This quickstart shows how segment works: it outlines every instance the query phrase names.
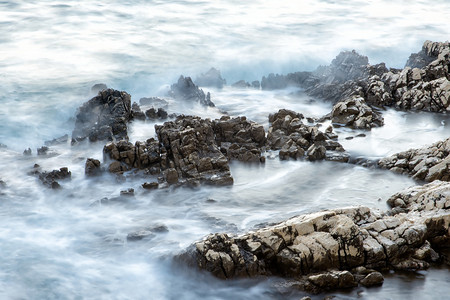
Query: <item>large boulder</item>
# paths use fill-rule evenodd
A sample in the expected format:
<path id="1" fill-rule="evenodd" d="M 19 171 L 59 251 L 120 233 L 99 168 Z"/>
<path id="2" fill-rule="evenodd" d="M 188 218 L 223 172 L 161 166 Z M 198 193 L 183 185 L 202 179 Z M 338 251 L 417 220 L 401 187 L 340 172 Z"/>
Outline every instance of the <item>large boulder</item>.
<path id="1" fill-rule="evenodd" d="M 176 83 L 172 84 L 168 95 L 178 100 L 190 102 L 199 103 L 204 106 L 208 106 L 213 107 L 215 106 L 211 99 L 209 91 L 205 96 L 204 91 L 194 84 L 190 77 L 185 77 L 181 75 Z"/>
<path id="2" fill-rule="evenodd" d="M 418 180 L 423 180 L 429 182 L 436 180 L 446 181 L 450 181 L 450 138 L 433 144 L 427 147 L 416 149 L 412 149 L 392 155 L 392 156 L 381 159 L 378 163 L 379 167 L 393 171 L 397 173 L 405 174 L 409 175 Z"/>
<path id="3" fill-rule="evenodd" d="M 250 277 L 264 275 L 272 275 L 290 278 L 305 278 L 317 288 L 338 288 L 341 276 L 347 287 L 356 285 L 356 280 L 367 286 L 381 284 L 383 280 L 379 273 L 375 273 L 369 269 L 416 270 L 426 268 L 441 255 L 445 256 L 450 248 L 450 189 L 450 183 L 437 181 L 431 184 L 411 188 L 392 196 L 403 200 L 405 208 L 401 211 L 392 210 L 385 213 L 365 207 L 354 207 L 322 211 L 295 217 L 279 224 L 236 236 L 223 233 L 212 234 L 197 242 L 186 252 L 180 256 L 220 278 Z M 416 255 L 425 249 L 432 249 L 437 255 L 424 255 L 419 260 Z M 335 270 L 349 270 L 351 274 L 334 274 Z M 336 281 L 336 284 L 326 284 L 329 280 Z M 314 272 L 320 273 L 311 277 Z"/>
<path id="4" fill-rule="evenodd" d="M 78 109 L 75 122 L 75 127 L 72 133 L 72 144 L 87 138 L 92 142 L 103 140 L 111 141 L 116 140 L 128 139 L 127 124 L 133 117 L 131 109 L 131 97 L 127 92 L 110 89 L 101 90 L 97 96 L 86 102 Z"/>

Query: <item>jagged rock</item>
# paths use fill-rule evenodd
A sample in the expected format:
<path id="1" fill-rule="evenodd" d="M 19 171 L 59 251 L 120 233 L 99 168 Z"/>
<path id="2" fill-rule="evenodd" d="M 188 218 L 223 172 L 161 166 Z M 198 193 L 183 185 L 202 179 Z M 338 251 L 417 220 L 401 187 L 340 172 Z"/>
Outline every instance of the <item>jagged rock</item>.
<path id="1" fill-rule="evenodd" d="M 135 102 L 133 102 L 132 107 L 132 111 L 133 119 L 138 120 L 144 121 L 146 118 L 145 113 L 143 113 L 139 105 Z"/>
<path id="2" fill-rule="evenodd" d="M 143 184 L 142 185 L 143 188 L 148 190 L 157 189 L 159 188 L 159 183 L 155 182 L 151 182 L 149 183 L 147 182 Z"/>
<path id="3" fill-rule="evenodd" d="M 91 91 L 93 94 L 97 94 L 102 91 L 107 89 L 107 85 L 102 83 L 97 83 L 99 84 L 95 84 L 91 87 Z"/>
<path id="4" fill-rule="evenodd" d="M 43 147 L 37 148 L 37 155 L 47 155 L 48 151 L 49 151 L 49 147 L 45 146 L 41 146 Z"/>
<path id="5" fill-rule="evenodd" d="M 424 148 L 416 149 L 411 149 L 407 151 L 398 153 L 386 158 L 381 159 L 378 163 L 378 166 L 385 169 L 389 169 L 395 172 L 409 175 L 416 179 L 430 182 L 434 180 L 450 181 L 450 137 L 447 140 L 441 141 Z"/>
<path id="6" fill-rule="evenodd" d="M 152 97 L 148 98 L 141 98 L 139 101 L 140 105 L 143 106 L 145 105 L 146 106 L 150 105 L 156 109 L 158 108 L 162 108 L 166 110 L 168 109 L 168 103 L 166 100 L 156 97 Z"/>
<path id="7" fill-rule="evenodd" d="M 212 121 L 208 119 L 204 120 L 198 117 L 186 116 L 178 116 L 175 121 L 167 122 L 162 125 L 155 125 L 158 141 L 152 138 L 144 142 L 138 142 L 134 144 L 124 141 L 120 141 L 116 143 L 108 143 L 104 148 L 104 160 L 114 160 L 109 166 L 109 171 L 115 173 L 122 173 L 133 168 L 141 169 L 155 175 L 165 171 L 165 178 L 169 184 L 180 183 L 196 184 L 200 182 L 216 185 L 228 185 L 233 183 L 226 157 L 220 151 L 215 141 Z"/>
<path id="8" fill-rule="evenodd" d="M 168 113 L 163 108 L 159 108 L 156 110 L 155 108 L 151 108 L 145 112 L 145 116 L 146 115 L 148 119 L 153 120 L 158 120 L 156 119 L 163 120 L 168 118 Z"/>
<path id="9" fill-rule="evenodd" d="M 244 80 L 240 80 L 236 82 L 231 85 L 232 87 L 237 88 L 247 88 L 251 87 L 251 84 L 247 82 Z"/>
<path id="10" fill-rule="evenodd" d="M 92 158 L 87 158 L 85 165 L 85 174 L 88 176 L 96 176 L 100 174 L 101 172 L 101 164 L 99 160 Z"/>
<path id="11" fill-rule="evenodd" d="M 53 189 L 57 189 L 62 188 L 57 180 L 71 179 L 71 174 L 70 170 L 69 172 L 67 167 L 63 167 L 58 170 L 54 170 L 50 172 L 46 171 L 42 172 L 41 173 L 39 165 L 35 164 L 33 171 L 32 171 L 28 174 L 38 176 L 39 180 L 46 186 Z"/>
<path id="12" fill-rule="evenodd" d="M 100 140 L 117 140 L 128 139 L 127 130 L 127 123 L 132 119 L 133 115 L 131 109 L 131 96 L 125 92 L 111 89 L 107 89 L 99 92 L 97 96 L 86 102 L 79 108 L 76 116 L 75 127 L 72 133 L 72 144 L 87 138 L 92 142 Z"/>
<path id="13" fill-rule="evenodd" d="M 296 159 L 302 158 L 306 154 L 311 160 L 328 159 L 335 161 L 348 161 L 348 155 L 344 155 L 340 156 L 335 153 L 344 151 L 343 147 L 337 142 L 333 140 L 336 136 L 328 133 L 324 133 L 319 130 L 317 126 L 311 126 L 303 124 L 302 119 L 304 118 L 302 114 L 290 110 L 280 109 L 277 113 L 269 115 L 269 122 L 271 122 L 271 126 L 268 131 L 267 138 L 267 144 L 270 149 L 276 150 L 280 150 L 280 159 L 287 159 L 291 158 Z M 331 152 L 327 155 L 328 151 L 333 151 L 333 156 Z"/>
<path id="14" fill-rule="evenodd" d="M 269 74 L 267 77 L 263 76 L 261 82 L 261 86 L 262 90 L 270 90 L 281 89 L 285 88 L 289 86 L 301 86 L 310 80 L 311 72 L 297 72 L 293 73 L 290 73 L 286 75 L 273 74 L 273 73 Z"/>
<path id="15" fill-rule="evenodd" d="M 362 97 L 355 97 L 341 101 L 334 105 L 331 114 L 331 118 L 333 123 L 338 123 L 339 125 L 351 127 L 357 129 L 369 129 L 373 127 L 379 127 L 384 124 L 384 120 L 381 114 L 374 110 L 369 106 L 367 105 Z"/>
<path id="16" fill-rule="evenodd" d="M 46 141 L 44 142 L 45 146 L 52 146 L 61 144 L 65 144 L 67 143 L 69 138 L 68 134 L 66 134 L 62 136 L 49 141 Z"/>
<path id="17" fill-rule="evenodd" d="M 425 260 L 433 258 L 424 255 L 422 260 L 413 257 L 422 249 L 429 248 L 441 255 L 448 253 L 450 246 L 450 183 L 436 181 L 424 186 L 418 186 L 408 189 L 393 196 L 404 200 L 406 206 L 403 212 L 398 212 L 394 209 L 385 213 L 365 207 L 354 207 L 322 211 L 295 217 L 279 224 L 234 236 L 222 233 L 212 234 L 195 244 L 179 257 L 188 260 L 193 259 L 197 266 L 210 272 L 220 278 L 249 277 L 264 275 L 272 275 L 293 278 L 306 278 L 318 288 L 354 287 L 359 279 L 366 286 L 382 283 L 383 278 L 380 273 L 368 270 L 372 268 L 385 269 L 396 269 L 400 267 L 425 268 L 429 265 Z M 337 269 L 344 276 L 342 280 L 335 274 Z M 316 275 L 310 275 L 314 272 L 329 272 Z"/>
<path id="18" fill-rule="evenodd" d="M 203 72 L 199 77 L 198 75 L 194 83 L 198 85 L 198 86 L 211 87 L 215 87 L 221 89 L 226 84 L 226 80 L 221 77 L 221 75 L 220 71 L 212 67 L 209 71 L 203 74 Z"/>
<path id="19" fill-rule="evenodd" d="M 265 142 L 265 132 L 263 126 L 254 122 L 247 120 L 246 117 L 241 117 L 231 118 L 228 116 L 224 116 L 219 120 L 215 120 L 212 122 L 213 130 L 215 134 L 215 140 L 221 151 L 227 156 L 229 160 L 234 159 L 242 161 L 249 161 L 258 162 L 262 161 L 261 149 Z"/>
<path id="20" fill-rule="evenodd" d="M 171 85 L 171 89 L 168 95 L 176 99 L 191 102 L 195 102 L 199 103 L 204 106 L 208 106 L 213 107 L 216 105 L 211 101 L 209 92 L 205 95 L 204 90 L 200 89 L 195 85 L 190 77 L 185 77 L 181 75 L 179 78 L 177 83 Z"/>
<path id="21" fill-rule="evenodd" d="M 25 149 L 23 152 L 23 155 L 27 156 L 31 156 L 32 154 L 32 152 L 31 148 L 27 148 L 29 149 Z"/>

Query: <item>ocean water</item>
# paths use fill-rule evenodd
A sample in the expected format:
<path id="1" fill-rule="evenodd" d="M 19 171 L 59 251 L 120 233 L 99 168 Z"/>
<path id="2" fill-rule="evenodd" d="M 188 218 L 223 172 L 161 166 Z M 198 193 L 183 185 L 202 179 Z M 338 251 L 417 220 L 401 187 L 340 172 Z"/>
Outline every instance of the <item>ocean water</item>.
<path id="1" fill-rule="evenodd" d="M 278 278 L 221 281 L 208 274 L 176 263 L 173 258 L 197 240 L 212 232 L 238 233 L 299 214 L 329 208 L 357 205 L 386 209 L 385 201 L 391 194 L 416 183 L 412 179 L 385 171 L 353 165 L 327 162 L 281 161 L 271 151 L 265 164 L 257 165 L 233 162 L 230 167 L 236 183 L 231 187 L 175 188 L 146 192 L 139 186 L 150 179 L 129 173 L 122 183 L 107 175 L 93 179 L 84 177 L 84 162 L 87 157 L 102 158 L 102 143 L 75 147 L 65 144 L 51 147 L 57 154 L 49 158 L 36 157 L 36 149 L 49 140 L 72 132 L 77 107 L 92 97 L 90 86 L 102 82 L 113 88 L 127 91 L 136 102 L 142 97 L 165 95 L 168 87 L 181 74 L 194 77 L 212 67 L 218 68 L 229 84 L 241 79 L 260 80 L 263 75 L 315 69 L 319 65 L 328 64 L 342 50 L 355 50 L 369 57 L 371 63 L 386 62 L 388 67 L 403 67 L 410 53 L 419 51 L 424 40 L 445 41 L 450 35 L 448 16 L 450 1 L 357 1 L 223 1 L 0 1 L 0 143 L 8 146 L 0 148 L 0 178 L 6 185 L 0 189 L 0 299 L 299 299 L 302 292 L 280 290 Z M 426 145 L 448 137 L 450 133 L 450 116 L 437 114 L 404 112 L 384 110 L 385 126 L 365 133 L 365 138 L 345 139 L 364 132 L 336 128 L 340 141 L 353 157 L 375 159 L 411 148 Z M 224 110 L 233 116 L 244 115 L 268 128 L 267 116 L 281 108 L 290 108 L 311 117 L 319 117 L 331 111 L 331 105 L 309 97 L 294 89 L 267 91 L 233 88 L 228 85 L 222 90 L 203 88 L 211 93 L 217 108 L 190 107 L 170 100 L 169 112 L 192 114 L 213 118 L 220 117 Z M 432 269 L 422 273 L 388 275 L 382 288 L 357 289 L 347 293 L 333 293 L 340 299 L 403 299 L 413 297 L 437 299 L 450 292 L 448 269 Z M 57 191 L 47 189 L 34 177 L 26 175 L 37 162 L 45 171 L 67 166 L 72 173 L 72 180 L 60 182 L 63 188 Z M 154 136 L 154 122 L 134 122 L 129 133 L 132 142 Z M 127 234 L 161 225 L 168 229 L 140 241 L 127 241 Z M 135 197 L 118 199 L 120 191 L 134 187 Z M 34 151 L 31 157 L 23 156 L 22 151 L 29 147 Z"/>

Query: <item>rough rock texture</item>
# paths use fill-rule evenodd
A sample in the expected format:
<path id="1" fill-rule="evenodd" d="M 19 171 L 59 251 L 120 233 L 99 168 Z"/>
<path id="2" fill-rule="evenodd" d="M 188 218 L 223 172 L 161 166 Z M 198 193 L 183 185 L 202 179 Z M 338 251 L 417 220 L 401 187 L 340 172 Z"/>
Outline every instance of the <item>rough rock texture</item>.
<path id="1" fill-rule="evenodd" d="M 146 109 L 145 115 L 148 119 L 153 120 L 163 120 L 168 118 L 168 113 L 162 108 L 158 108 L 157 110 L 153 107 L 147 110 Z"/>
<path id="2" fill-rule="evenodd" d="M 196 184 L 203 183 L 217 185 L 228 185 L 233 183 L 227 159 L 221 152 L 215 141 L 212 122 L 198 117 L 180 116 L 174 121 L 166 122 L 162 125 L 155 125 L 158 141 L 150 139 L 145 142 L 138 142 L 134 145 L 125 141 L 107 144 L 104 148 L 105 159 L 115 160 L 109 166 L 109 171 L 113 173 L 122 173 L 133 168 L 144 169 L 151 174 L 158 174 L 163 173 L 165 180 L 170 184 L 181 183 Z"/>
<path id="3" fill-rule="evenodd" d="M 382 168 L 389 169 L 395 172 L 412 176 L 416 179 L 430 182 L 434 180 L 450 181 L 450 137 L 446 140 L 437 142 L 428 147 L 417 149 L 413 149 L 395 154 L 389 157 L 381 159 L 377 164 Z"/>
<path id="4" fill-rule="evenodd" d="M 90 176 L 96 176 L 100 174 L 102 170 L 101 169 L 101 164 L 99 160 L 93 158 L 89 158 L 86 160 L 85 167 L 85 175 Z"/>
<path id="5" fill-rule="evenodd" d="M 270 149 L 276 150 L 280 150 L 280 159 L 288 159 L 290 158 L 297 159 L 305 157 L 305 156 L 311 160 L 320 160 L 324 159 L 336 161 L 348 161 L 348 155 L 344 153 L 343 147 L 336 141 L 332 140 L 335 136 L 330 133 L 324 133 L 319 130 L 317 126 L 309 126 L 302 123 L 303 115 L 286 109 L 280 109 L 278 112 L 269 116 L 269 122 L 272 124 L 268 131 L 267 140 L 267 144 Z"/>
<path id="6" fill-rule="evenodd" d="M 33 169 L 29 174 L 29 175 L 33 175 L 38 176 L 39 180 L 46 186 L 50 188 L 55 189 L 62 188 L 57 180 L 70 179 L 71 177 L 71 172 L 67 170 L 69 169 L 67 167 L 63 167 L 58 170 L 54 170 L 50 172 L 46 171 L 42 172 L 40 170 L 40 166 L 36 164 Z"/>
<path id="7" fill-rule="evenodd" d="M 171 85 L 171 89 L 168 95 L 176 99 L 185 101 L 190 102 L 197 102 L 204 106 L 208 106 L 213 107 L 215 106 L 211 99 L 209 91 L 205 96 L 204 90 L 200 89 L 195 85 L 190 77 L 185 77 L 181 75 L 179 78 L 177 83 Z"/>
<path id="8" fill-rule="evenodd" d="M 450 183 L 437 181 L 427 185 L 414 187 L 394 195 L 388 202 L 397 205 L 401 202 L 401 211 L 394 209 L 385 214 L 365 207 L 356 207 L 328 210 L 295 217 L 276 225 L 236 236 L 224 234 L 213 234 L 198 242 L 180 257 L 188 260 L 192 258 L 197 266 L 210 272 L 220 278 L 247 277 L 262 275 L 272 275 L 297 278 L 307 277 L 317 291 L 327 288 L 340 288 L 341 277 L 334 274 L 335 270 L 352 271 L 341 278 L 350 286 L 365 278 L 362 283 L 368 285 L 382 283 L 379 274 L 361 276 L 360 270 L 364 268 L 414 270 L 427 268 L 432 261 L 448 258 L 450 246 Z M 328 271 L 322 274 L 311 278 L 310 273 Z"/>
<path id="9" fill-rule="evenodd" d="M 226 84 L 226 80 L 222 78 L 220 71 L 212 67 L 209 71 L 203 74 L 203 72 L 199 77 L 198 75 L 194 83 L 200 86 L 211 87 L 215 87 L 221 89 Z"/>
<path id="10" fill-rule="evenodd" d="M 231 118 L 228 116 L 224 116 L 219 120 L 214 120 L 212 123 L 216 142 L 222 152 L 226 155 L 229 160 L 236 159 L 242 161 L 250 161 L 257 162 L 264 161 L 265 158 L 261 156 L 261 150 L 264 145 L 266 140 L 263 126 L 254 122 L 247 120 L 246 117 L 241 117 Z"/>
<path id="11" fill-rule="evenodd" d="M 97 96 L 85 103 L 79 108 L 76 116 L 75 127 L 72 133 L 72 144 L 87 138 L 92 142 L 100 140 L 117 140 L 128 139 L 127 130 L 127 123 L 132 119 L 131 102 L 131 96 L 125 92 L 111 89 L 107 89 L 99 92 Z"/>
<path id="12" fill-rule="evenodd" d="M 144 121 L 146 118 L 146 116 L 144 112 L 143 113 L 139 105 L 135 102 L 133 102 L 132 107 L 132 111 L 133 119 L 138 120 Z"/>
<path id="13" fill-rule="evenodd" d="M 367 105 L 362 97 L 352 97 L 352 98 L 341 101 L 334 105 L 332 110 L 331 115 L 332 122 L 340 125 L 345 126 L 351 127 L 357 129 L 370 129 L 373 127 L 379 127 L 384 124 L 384 120 L 381 114 Z"/>

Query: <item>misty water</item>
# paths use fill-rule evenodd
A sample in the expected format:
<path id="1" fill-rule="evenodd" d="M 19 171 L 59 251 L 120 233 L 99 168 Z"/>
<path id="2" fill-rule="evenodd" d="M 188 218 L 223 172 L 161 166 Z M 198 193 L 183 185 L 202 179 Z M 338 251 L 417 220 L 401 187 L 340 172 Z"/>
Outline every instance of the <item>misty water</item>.
<path id="1" fill-rule="evenodd" d="M 368 56 L 371 63 L 386 62 L 388 67 L 403 67 L 410 53 L 419 51 L 424 40 L 443 41 L 449 38 L 448 14 L 450 5 L 449 1 L 312 1 L 180 1 L 47 1 L 29 3 L 22 1 L 0 1 L 0 143 L 8 147 L 0 147 L 0 177 L 5 183 L 0 189 L 0 299 L 299 299 L 303 293 L 284 288 L 280 278 L 260 278 L 223 281 L 174 261 L 174 257 L 196 241 L 213 232 L 240 233 L 304 213 L 331 208 L 359 205 L 385 210 L 387 198 L 394 193 L 417 183 L 410 178 L 379 169 L 330 162 L 280 161 L 276 152 L 266 152 L 266 164 L 230 163 L 234 185 L 229 187 L 168 188 L 149 192 L 142 189 L 141 184 L 152 179 L 132 172 L 125 174 L 126 180 L 118 181 L 111 174 L 92 179 L 84 176 L 84 164 L 87 157 L 102 159 L 103 142 L 72 147 L 69 143 L 50 147 L 56 155 L 49 157 L 38 157 L 35 150 L 47 141 L 72 132 L 77 107 L 92 97 L 90 86 L 102 82 L 115 89 L 127 91 L 137 103 L 141 97 L 165 96 L 169 85 L 175 82 L 180 74 L 194 77 L 212 67 L 219 68 L 229 84 L 241 79 L 260 80 L 263 75 L 315 69 L 319 65 L 328 64 L 340 51 L 356 49 L 360 53 Z M 450 137 L 450 115 L 404 112 L 389 109 L 384 111 L 385 125 L 368 132 L 338 128 L 339 141 L 353 158 L 376 159 L 401 151 L 429 144 Z M 268 115 L 282 108 L 292 109 L 310 117 L 319 117 L 331 111 L 331 104 L 309 97 L 297 89 L 270 91 L 231 88 L 228 84 L 222 90 L 203 88 L 211 93 L 216 108 L 187 105 L 169 99 L 169 113 L 192 114 L 207 118 L 219 118 L 225 110 L 231 116 L 244 115 L 268 128 Z M 387 274 L 383 287 L 332 293 L 343 299 L 403 299 L 407 298 L 438 299 L 450 292 L 450 273 L 448 269 L 433 268 L 419 273 Z M 28 173 L 36 163 L 48 171 L 68 166 L 73 179 L 61 182 L 62 190 L 50 190 Z M 154 122 L 136 122 L 129 126 L 130 142 L 154 137 Z M 129 233 L 163 226 L 168 228 L 140 241 L 126 241 Z M 119 197 L 120 190 L 135 188 L 135 197 Z M 30 146 L 33 156 L 23 156 L 22 151 Z M 366 137 L 355 137 L 362 132 Z"/>

